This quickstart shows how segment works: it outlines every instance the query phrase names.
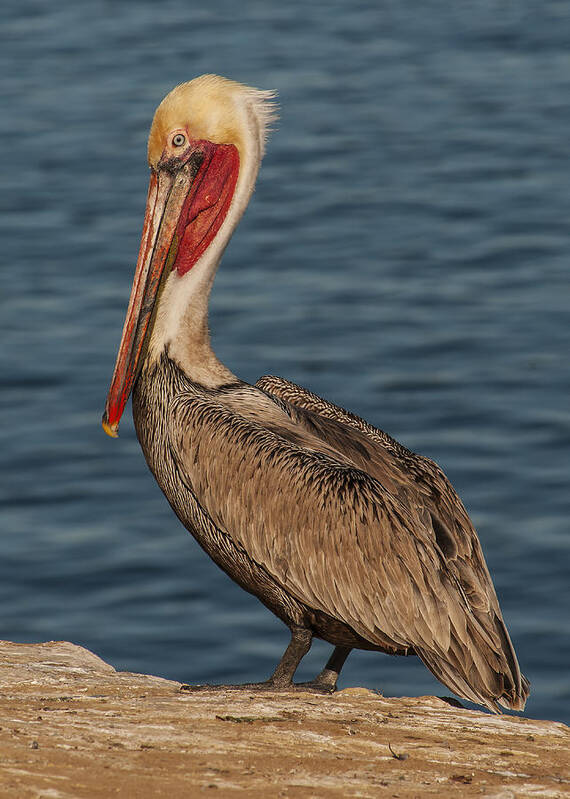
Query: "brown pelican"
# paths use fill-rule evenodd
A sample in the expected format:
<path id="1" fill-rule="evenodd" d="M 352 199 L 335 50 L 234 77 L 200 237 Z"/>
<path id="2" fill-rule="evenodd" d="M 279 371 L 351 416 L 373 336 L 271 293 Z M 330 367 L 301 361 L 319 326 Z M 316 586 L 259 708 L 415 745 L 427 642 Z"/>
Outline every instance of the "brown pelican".
<path id="1" fill-rule="evenodd" d="M 529 685 L 520 671 L 475 530 L 460 500 L 436 463 L 415 454 L 357 416 L 280 377 L 264 376 L 253 386 L 242 382 L 217 359 L 211 348 L 207 320 L 209 294 L 221 256 L 251 197 L 264 150 L 267 128 L 274 114 L 273 93 L 252 89 L 218 76 L 206 75 L 176 87 L 160 104 L 152 121 L 148 149 L 151 174 L 142 240 L 125 324 L 103 419 L 104 430 L 114 437 L 131 389 L 136 431 L 148 465 L 178 517 L 214 561 L 245 590 L 254 594 L 290 628 L 291 641 L 271 678 L 259 686 L 291 690 L 293 674 L 315 635 L 336 646 L 329 662 L 310 686 L 330 692 L 352 647 L 419 657 L 437 678 L 458 695 L 499 713 L 498 705 L 523 710 Z"/>

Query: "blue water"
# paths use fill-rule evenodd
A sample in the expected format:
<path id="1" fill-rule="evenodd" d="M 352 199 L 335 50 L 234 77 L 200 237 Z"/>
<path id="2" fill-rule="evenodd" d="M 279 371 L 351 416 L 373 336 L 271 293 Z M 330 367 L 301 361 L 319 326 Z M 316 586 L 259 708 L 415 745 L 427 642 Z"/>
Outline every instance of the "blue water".
<path id="1" fill-rule="evenodd" d="M 180 525 L 148 473 L 127 412 L 118 442 L 101 433 L 100 419 L 122 326 L 140 235 L 147 186 L 146 136 L 155 105 L 174 84 L 211 70 L 279 93 L 282 110 L 250 208 L 226 254 L 213 294 L 211 321 L 216 351 L 237 374 L 250 381 L 267 372 L 283 375 L 358 413 L 444 466 L 476 523 L 523 670 L 534 684 L 528 714 L 570 722 L 569 485 L 569 242 L 570 12 L 567 3 L 356 2 L 352 1 L 129 2 L 5 1 L 2 14 L 0 150 L 3 156 L 1 305 L 0 637 L 20 641 L 67 639 L 88 647 L 118 667 L 189 681 L 240 681 L 266 678 L 289 639 L 284 625 L 216 569 Z M 447 693 L 416 660 L 353 652 L 340 685 L 366 684 L 390 695 Z M 318 642 L 299 673 L 305 679 L 321 667 L 330 647 Z"/>

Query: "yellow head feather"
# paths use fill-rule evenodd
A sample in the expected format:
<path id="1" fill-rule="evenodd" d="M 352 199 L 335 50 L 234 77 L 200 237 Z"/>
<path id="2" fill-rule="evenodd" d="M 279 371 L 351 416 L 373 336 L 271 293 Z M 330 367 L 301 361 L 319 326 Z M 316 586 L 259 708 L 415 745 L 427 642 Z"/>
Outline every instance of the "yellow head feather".
<path id="1" fill-rule="evenodd" d="M 161 157 L 171 132 L 178 129 L 186 129 L 191 139 L 199 140 L 203 139 L 219 144 L 234 144 L 237 148 L 241 159 L 244 155 L 248 136 L 256 138 L 260 156 L 263 155 L 268 126 L 276 117 L 276 105 L 273 101 L 275 96 L 274 92 L 255 89 L 216 75 L 204 75 L 189 82 L 181 84 L 172 90 L 162 101 L 156 110 L 149 135 L 148 158 L 151 166 L 156 166 Z"/>

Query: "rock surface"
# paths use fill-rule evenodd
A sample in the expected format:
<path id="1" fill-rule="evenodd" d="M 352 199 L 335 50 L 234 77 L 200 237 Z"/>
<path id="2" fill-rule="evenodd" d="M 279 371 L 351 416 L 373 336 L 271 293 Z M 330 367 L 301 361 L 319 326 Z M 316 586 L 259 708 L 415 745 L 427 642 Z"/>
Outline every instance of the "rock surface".
<path id="1" fill-rule="evenodd" d="M 151 676 L 118 672 L 91 652 L 67 642 L 24 644 L 0 642 L 0 797 L 55 799 L 114 797 L 191 797 L 205 795 L 223 797 L 343 799 L 347 797 L 367 797 L 483 796 L 492 799 L 570 796 L 569 750 L 570 730 L 564 724 L 489 714 L 458 708 L 434 697 L 386 698 L 363 688 L 346 689 L 334 695 L 255 693 L 247 690 L 181 691 L 180 684 Z"/>

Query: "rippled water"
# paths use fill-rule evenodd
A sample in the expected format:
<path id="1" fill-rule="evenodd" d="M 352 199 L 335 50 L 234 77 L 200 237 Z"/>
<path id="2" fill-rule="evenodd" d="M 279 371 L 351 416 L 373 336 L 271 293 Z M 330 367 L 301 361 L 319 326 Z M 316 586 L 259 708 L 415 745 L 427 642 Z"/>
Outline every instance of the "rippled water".
<path id="1" fill-rule="evenodd" d="M 155 2 L 7 2 L 3 11 L 1 150 L 4 157 L 1 223 L 4 263 L 0 276 L 2 310 L 1 435 L 0 637 L 25 641 L 65 638 L 87 646 L 117 666 L 192 681 L 243 681 L 267 677 L 289 638 L 283 624 L 218 571 L 179 524 L 146 469 L 127 413 L 118 442 L 103 436 L 99 423 L 126 307 L 146 197 L 145 139 L 155 105 L 174 84 L 205 72 L 217 72 L 280 93 L 283 114 L 268 151 L 254 200 L 224 259 L 214 292 L 211 318 L 216 350 L 234 371 L 251 382 L 267 371 L 295 380 L 369 419 L 443 466 L 473 514 L 522 666 L 534 687 L 527 711 L 534 716 L 570 721 L 569 568 L 568 262 L 570 85 L 569 12 L 566 3 L 475 4 L 368 2 Z M 341 685 L 364 684 L 391 694 L 446 693 L 419 662 L 369 653 L 352 653 Z M 330 647 L 318 642 L 300 672 L 306 678 L 321 667 Z"/>

